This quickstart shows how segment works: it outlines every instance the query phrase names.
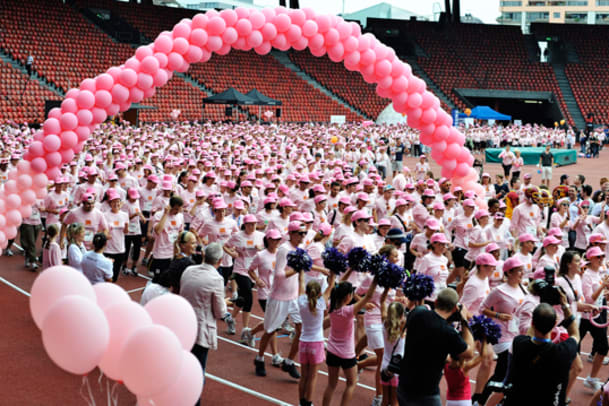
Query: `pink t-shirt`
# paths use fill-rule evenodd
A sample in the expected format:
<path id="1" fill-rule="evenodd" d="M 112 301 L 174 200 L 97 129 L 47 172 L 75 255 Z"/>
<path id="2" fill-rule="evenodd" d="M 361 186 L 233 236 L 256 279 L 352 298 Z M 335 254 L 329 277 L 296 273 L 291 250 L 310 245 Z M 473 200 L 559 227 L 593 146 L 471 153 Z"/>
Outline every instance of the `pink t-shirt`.
<path id="1" fill-rule="evenodd" d="M 474 270 L 464 286 L 461 301 L 472 314 L 476 315 L 480 314 L 480 305 L 484 299 L 490 292 L 490 287 L 488 278 L 481 279 L 478 275 Z"/>
<path id="2" fill-rule="evenodd" d="M 248 269 L 256 254 L 256 253 L 264 248 L 263 237 L 264 239 L 264 234 L 259 231 L 254 231 L 252 234 L 248 235 L 243 230 L 230 237 L 226 243 L 227 247 L 232 248 L 237 252 L 238 256 L 234 260 L 234 265 L 233 272 L 244 276 L 248 276 Z"/>
<path id="3" fill-rule="evenodd" d="M 140 207 L 142 211 L 146 211 L 150 212 L 152 209 L 152 205 L 154 200 L 158 193 L 158 190 L 155 188 L 152 189 L 144 188 L 139 189 L 140 196 Z"/>
<path id="4" fill-rule="evenodd" d="M 308 253 L 312 260 L 314 265 L 322 267 L 324 266 L 323 262 L 322 255 L 325 249 L 321 242 L 312 242 L 306 249 L 307 253 Z M 310 270 L 307 274 L 311 277 L 316 277 L 320 274 L 318 271 Z"/>
<path id="5" fill-rule="evenodd" d="M 382 324 L 382 318 L 380 306 L 380 299 L 384 290 L 384 288 L 377 286 L 369 302 L 375 306 L 371 309 L 365 311 L 364 317 L 365 325 L 368 326 Z M 367 292 L 374 279 L 373 275 L 368 274 L 362 282 L 356 292 L 359 296 L 364 296 Z M 386 302 L 391 303 L 395 296 L 395 290 L 391 289 L 388 293 Z"/>
<path id="6" fill-rule="evenodd" d="M 219 222 L 214 217 L 204 224 L 201 230 L 201 234 L 208 237 L 208 243 L 215 242 L 223 244 L 234 234 L 239 232 L 236 221 L 230 217 L 225 217 Z M 231 266 L 232 262 L 232 258 L 227 254 L 225 253 L 222 259 L 220 266 L 227 267 Z"/>
<path id="7" fill-rule="evenodd" d="M 159 233 L 155 233 L 156 236 L 154 242 L 152 253 L 155 259 L 169 259 L 173 258 L 174 252 L 174 244 L 184 226 L 184 221 L 182 213 L 179 213 L 175 215 L 168 214 L 165 223 L 165 225 Z M 154 216 L 151 227 L 154 227 L 160 221 L 163 216 L 164 212 L 157 212 Z"/>
<path id="8" fill-rule="evenodd" d="M 596 291 L 602 284 L 602 276 L 601 272 L 590 269 L 586 269 L 582 277 L 582 285 L 583 295 L 586 303 L 591 304 L 600 305 L 602 304 L 603 294 L 601 293 L 596 300 L 593 299 L 593 295 Z M 585 313 L 581 315 L 585 319 L 590 319 L 590 313 Z"/>
<path id="9" fill-rule="evenodd" d="M 104 230 L 108 230 L 108 225 L 101 211 L 97 209 L 93 209 L 89 212 L 85 212 L 82 207 L 78 207 L 70 212 L 65 219 L 65 224 L 68 225 L 74 223 L 82 223 L 85 229 L 85 233 L 84 244 L 88 250 L 92 249 L 92 242 L 94 234 L 98 232 L 103 232 Z"/>
<path id="10" fill-rule="evenodd" d="M 354 326 L 353 318 L 354 319 L 353 305 L 348 305 L 331 312 L 329 316 L 331 325 L 327 345 L 327 351 L 343 359 L 351 359 L 356 357 L 355 350 L 353 330 Z"/>
<path id="11" fill-rule="evenodd" d="M 448 259 L 443 255 L 437 255 L 432 252 L 430 252 L 423 257 L 419 265 L 418 272 L 433 278 L 435 287 L 433 292 L 429 299 L 431 300 L 435 300 L 438 292 L 446 287 L 446 281 L 449 275 L 448 266 Z"/>
<path id="12" fill-rule="evenodd" d="M 415 250 L 423 255 L 421 257 L 417 257 L 413 265 L 414 269 L 418 269 L 420 263 L 424 255 L 426 255 L 429 251 L 428 247 L 429 245 L 429 240 L 425 233 L 419 233 L 414 236 L 410 244 L 410 248 Z"/>
<path id="13" fill-rule="evenodd" d="M 534 271 L 532 262 L 533 258 L 532 254 L 523 255 L 521 252 L 517 252 L 512 256 L 516 258 L 521 261 L 520 262 L 524 264 L 524 273 L 523 278 L 527 278 L 531 277 L 531 276 Z"/>
<path id="14" fill-rule="evenodd" d="M 69 203 L 69 197 L 67 192 L 56 193 L 55 191 L 48 194 L 44 200 L 44 204 L 45 210 L 51 210 L 59 212 L 63 208 L 67 207 Z M 46 219 L 46 225 L 56 224 L 60 224 L 59 214 L 47 212 Z"/>
<path id="15" fill-rule="evenodd" d="M 109 236 L 104 253 L 111 254 L 119 254 L 125 252 L 125 227 L 129 222 L 128 215 L 125 211 L 120 211 L 117 213 L 113 213 L 112 211 L 104 212 L 104 216 L 109 229 Z"/>
<path id="16" fill-rule="evenodd" d="M 140 216 L 136 214 L 140 214 L 140 204 L 138 200 L 134 201 L 133 203 L 128 200 L 124 202 L 121 208 L 129 217 L 135 216 L 129 219 L 128 231 L 127 235 L 141 235 L 141 231 Z"/>
<path id="17" fill-rule="evenodd" d="M 270 289 L 273 283 L 273 275 L 276 264 L 276 253 L 271 253 L 266 249 L 259 252 L 254 256 L 249 269 L 253 270 L 257 270 L 258 277 L 264 282 L 266 286 L 262 288 L 257 288 L 257 295 L 259 300 L 268 300 Z"/>
<path id="18" fill-rule="evenodd" d="M 467 217 L 463 214 L 459 214 L 454 220 L 452 224 L 453 225 L 449 224 L 449 228 L 454 231 L 454 239 L 453 243 L 455 247 L 456 247 L 468 250 L 467 243 L 473 229 L 473 216 Z"/>
<path id="19" fill-rule="evenodd" d="M 525 233 L 529 233 L 533 235 L 537 235 L 537 228 L 541 223 L 541 213 L 540 209 L 537 205 L 529 204 L 528 202 L 524 202 L 515 207 L 512 214 L 511 223 L 511 231 L 517 236 Z"/>
<path id="20" fill-rule="evenodd" d="M 287 262 L 287 254 L 292 251 L 296 250 L 297 247 L 295 247 L 288 241 L 278 247 L 276 258 L 276 262 L 272 287 L 271 286 L 270 298 L 277 300 L 286 301 L 294 300 L 298 299 L 299 283 L 298 275 L 296 274 L 286 278 Z"/>
<path id="21" fill-rule="evenodd" d="M 518 287 L 515 288 L 505 283 L 492 290 L 488 296 L 483 301 L 480 306 L 479 310 L 488 309 L 495 312 L 509 314 L 513 316 L 512 320 L 508 321 L 504 321 L 497 319 L 492 319 L 501 327 L 502 333 L 499 343 L 511 343 L 514 337 L 519 334 L 519 321 L 516 316 L 516 312 L 519 306 L 523 303 L 525 296 L 524 292 Z"/>
<path id="22" fill-rule="evenodd" d="M 43 249 L 43 254 L 42 269 L 46 269 L 53 266 L 62 265 L 61 250 L 59 244 L 55 242 L 50 243 L 48 248 Z"/>
<path id="23" fill-rule="evenodd" d="M 478 223 L 473 229 L 470 234 L 470 237 L 468 243 L 474 243 L 479 244 L 491 241 L 491 237 L 489 234 L 488 229 L 483 228 Z M 485 246 L 477 248 L 468 247 L 468 251 L 465 257 L 469 262 L 474 262 L 477 256 L 485 252 Z"/>

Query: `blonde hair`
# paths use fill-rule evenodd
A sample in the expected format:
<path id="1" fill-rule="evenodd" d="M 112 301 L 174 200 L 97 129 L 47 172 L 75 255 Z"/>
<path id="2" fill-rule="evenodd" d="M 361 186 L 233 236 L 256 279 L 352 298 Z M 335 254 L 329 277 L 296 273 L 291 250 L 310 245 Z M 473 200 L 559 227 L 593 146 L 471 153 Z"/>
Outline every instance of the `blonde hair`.
<path id="1" fill-rule="evenodd" d="M 182 231 L 178 236 L 175 241 L 174 244 L 174 258 L 177 257 L 180 252 L 182 252 L 181 245 L 184 244 L 189 241 L 187 239 L 188 235 L 192 235 L 192 236 L 196 241 L 196 237 L 192 232 L 188 231 Z"/>
<path id="2" fill-rule="evenodd" d="M 402 328 L 402 319 L 404 315 L 404 307 L 402 303 L 398 302 L 392 302 L 387 309 L 387 314 L 384 322 L 384 326 L 386 330 L 389 341 L 393 342 L 397 340 L 401 334 Z"/>
<path id="3" fill-rule="evenodd" d="M 306 286 L 306 292 L 309 308 L 311 314 L 316 314 L 317 301 L 321 293 L 321 286 L 319 282 L 315 280 L 310 280 Z"/>
<path id="4" fill-rule="evenodd" d="M 75 222 L 77 223 L 73 223 L 68 226 L 66 235 L 68 242 L 69 245 L 73 244 L 77 244 L 75 240 L 76 236 L 80 234 L 84 229 L 84 225 L 81 223 Z"/>

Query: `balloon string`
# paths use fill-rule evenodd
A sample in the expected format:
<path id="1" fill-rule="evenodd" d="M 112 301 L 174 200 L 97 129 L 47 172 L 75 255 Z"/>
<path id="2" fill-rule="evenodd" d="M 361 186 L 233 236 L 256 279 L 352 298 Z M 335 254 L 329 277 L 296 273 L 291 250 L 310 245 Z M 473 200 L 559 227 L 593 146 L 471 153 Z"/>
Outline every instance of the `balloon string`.
<path id="1" fill-rule="evenodd" d="M 113 385 L 110 393 L 112 402 L 112 406 L 118 406 L 118 390 L 117 392 L 118 386 L 118 382 L 115 382 Z"/>
<path id="2" fill-rule="evenodd" d="M 84 377 L 86 378 L 86 383 L 90 399 L 91 403 L 91 406 L 96 406 L 96 404 L 95 400 L 93 396 L 92 390 L 89 382 L 88 377 Z"/>
<path id="3" fill-rule="evenodd" d="M 88 406 L 96 406 L 95 400 L 92 393 L 88 378 L 89 377 L 85 375 L 83 378 L 79 393 L 80 395 L 85 401 Z M 85 392 L 84 394 L 84 389 L 86 385 L 88 393 L 88 399 Z"/>
<path id="4" fill-rule="evenodd" d="M 100 369 L 100 374 L 98 380 L 99 388 L 101 393 L 103 391 L 103 387 L 102 382 L 104 375 L 102 371 Z"/>
<path id="5" fill-rule="evenodd" d="M 111 397 L 109 384 L 109 380 L 106 380 L 106 388 L 107 400 L 107 404 L 108 406 L 112 406 L 111 401 Z"/>

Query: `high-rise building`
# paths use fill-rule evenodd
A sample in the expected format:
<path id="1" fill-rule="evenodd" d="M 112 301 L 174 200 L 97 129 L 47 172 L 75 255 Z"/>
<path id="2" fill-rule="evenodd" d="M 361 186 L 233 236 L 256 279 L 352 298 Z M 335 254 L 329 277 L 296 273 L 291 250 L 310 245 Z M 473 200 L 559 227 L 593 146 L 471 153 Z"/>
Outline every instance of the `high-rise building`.
<path id="1" fill-rule="evenodd" d="M 500 0 L 500 10 L 501 14 L 497 21 L 501 24 L 516 25 L 520 25 L 526 33 L 531 22 L 539 22 L 581 24 L 609 24 L 609 0 Z"/>

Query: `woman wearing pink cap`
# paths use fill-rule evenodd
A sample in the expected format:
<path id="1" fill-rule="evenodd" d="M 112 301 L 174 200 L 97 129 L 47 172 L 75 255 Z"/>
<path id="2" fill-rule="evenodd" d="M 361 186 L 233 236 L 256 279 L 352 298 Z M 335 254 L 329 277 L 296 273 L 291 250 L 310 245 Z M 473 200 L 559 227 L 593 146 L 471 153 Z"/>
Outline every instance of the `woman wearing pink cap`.
<path id="1" fill-rule="evenodd" d="M 249 214 L 244 216 L 243 223 L 239 232 L 231 236 L 226 242 L 223 247 L 225 252 L 233 258 L 233 276 L 237 286 L 238 296 L 232 314 L 233 320 L 241 310 L 243 322 L 241 341 L 249 342 L 246 331 L 249 331 L 249 321 L 253 302 L 252 289 L 252 281 L 249 276 L 248 270 L 250 265 L 258 251 L 263 250 L 263 241 L 264 235 L 261 231 L 256 231 L 256 225 L 258 221 L 255 215 Z"/>
<path id="2" fill-rule="evenodd" d="M 113 274 L 112 281 L 116 283 L 121 269 L 125 260 L 125 235 L 128 231 L 129 217 L 127 213 L 121 210 L 121 200 L 118 193 L 111 189 L 106 194 L 110 207 L 109 211 L 104 212 L 104 216 L 109 229 L 108 241 L 104 251 L 105 256 L 113 260 Z"/>
<path id="3" fill-rule="evenodd" d="M 550 228 L 557 228 L 561 230 L 562 236 L 562 246 L 566 249 L 569 245 L 568 239 L 568 235 L 570 228 L 570 218 L 568 210 L 569 208 L 569 198 L 563 198 L 558 201 L 557 211 L 551 214 L 550 219 Z"/>
<path id="4" fill-rule="evenodd" d="M 353 214 L 358 210 L 353 206 L 348 206 L 344 209 L 341 221 L 341 223 L 337 225 L 334 234 L 333 241 L 333 246 L 338 247 L 345 237 L 353 232 L 352 222 L 351 219 Z"/>
<path id="5" fill-rule="evenodd" d="M 446 281 L 449 275 L 448 266 L 448 260 L 445 255 L 446 249 L 449 242 L 444 233 L 434 233 L 430 239 L 430 245 L 431 247 L 430 252 L 423 256 L 417 268 L 415 268 L 418 273 L 429 276 L 433 278 L 435 287 L 433 294 L 426 300 L 431 302 L 435 301 L 438 292 L 446 287 L 447 282 Z"/>
<path id="6" fill-rule="evenodd" d="M 328 216 L 326 208 L 327 196 L 323 194 L 321 194 L 314 197 L 315 208 L 312 213 L 314 221 L 312 226 L 316 227 L 323 223 L 327 223 L 327 218 Z"/>
<path id="7" fill-rule="evenodd" d="M 165 207 L 163 211 L 155 214 L 152 220 L 152 226 L 151 230 L 154 236 L 154 241 L 152 251 L 152 259 L 149 266 L 150 272 L 154 275 L 158 274 L 167 269 L 174 255 L 174 244 L 184 227 L 184 221 L 182 213 L 183 202 L 181 198 L 177 196 L 172 196 L 169 200 L 169 204 Z"/>
<path id="8" fill-rule="evenodd" d="M 523 276 L 525 280 L 532 278 L 532 273 L 534 272 L 533 261 L 533 255 L 531 254 L 535 248 L 535 244 L 537 240 L 533 235 L 528 233 L 524 233 L 518 237 L 519 247 L 519 251 L 514 254 L 513 257 L 523 264 L 524 270 L 524 276 Z"/>
<path id="9" fill-rule="evenodd" d="M 582 287 L 585 303 L 599 307 L 606 304 L 606 290 L 609 286 L 609 276 L 601 273 L 603 271 L 604 253 L 599 247 L 591 247 L 586 253 L 586 257 L 588 263 L 582 277 Z M 607 327 L 596 327 L 590 321 L 590 317 L 594 318 L 598 317 L 597 321 L 603 323 L 607 317 L 607 312 L 603 311 L 599 316 L 584 313 L 580 321 L 580 336 L 582 340 L 589 331 L 593 339 L 592 349 L 591 353 L 595 354 L 593 359 L 591 371 L 589 375 L 584 382 L 584 386 L 597 390 L 601 389 L 602 384 L 598 377 L 598 374 L 603 363 L 604 358 L 609 352 L 609 345 L 607 337 Z"/>
<path id="10" fill-rule="evenodd" d="M 544 238 L 542 247 L 540 251 L 540 256 L 539 260 L 535 264 L 535 273 L 534 278 L 543 278 L 543 272 L 546 267 L 552 268 L 556 271 L 558 270 L 560 261 L 560 254 L 558 250 L 559 248 L 560 240 L 551 236 L 549 236 Z"/>
<path id="11" fill-rule="evenodd" d="M 496 262 L 495 270 L 489 276 L 489 283 L 491 290 L 499 285 L 504 281 L 503 266 L 504 261 L 499 259 L 501 254 L 499 246 L 495 243 L 491 243 L 485 247 L 485 252 L 491 254 L 495 258 Z"/>
<path id="12" fill-rule="evenodd" d="M 261 209 L 257 214 L 258 220 L 259 220 L 257 228 L 261 231 L 265 231 L 267 228 L 271 220 L 279 214 L 276 209 L 277 199 L 274 197 L 267 197 L 263 202 Z"/>
<path id="13" fill-rule="evenodd" d="M 141 224 L 146 220 L 140 209 L 139 197 L 140 197 L 138 190 L 135 188 L 129 188 L 127 194 L 127 201 L 122 205 L 121 210 L 127 214 L 129 218 L 128 230 L 125 236 L 125 266 L 124 270 L 125 274 L 131 273 L 132 275 L 137 276 L 136 266 L 141 252 L 142 234 Z M 131 266 L 129 266 L 129 254 L 131 250 Z"/>
<path id="14" fill-rule="evenodd" d="M 478 255 L 484 252 L 485 248 L 492 240 L 492 238 L 488 230 L 489 214 L 487 210 L 481 209 L 476 212 L 475 217 L 476 223 L 471 232 L 468 241 L 468 251 L 464 258 L 471 263 L 473 263 Z"/>
<path id="15" fill-rule="evenodd" d="M 186 188 L 182 188 L 179 193 L 180 196 L 184 202 L 184 212 L 183 212 L 185 224 L 185 229 L 189 230 L 192 219 L 190 212 L 190 210 L 194 205 L 196 201 L 196 193 L 195 186 L 196 188 L 197 178 L 192 175 L 187 177 L 186 184 Z"/>
<path id="16" fill-rule="evenodd" d="M 311 244 L 305 249 L 313 261 L 313 265 L 311 271 L 307 272 L 304 277 L 305 285 L 312 280 L 316 280 L 319 284 L 321 288 L 321 291 L 325 291 L 328 283 L 326 278 L 329 274 L 329 271 L 324 267 L 323 262 L 322 255 L 331 236 L 332 232 L 332 227 L 326 223 L 321 223 L 316 227 L 316 231 Z"/>
<path id="17" fill-rule="evenodd" d="M 375 251 L 380 250 L 385 244 L 387 233 L 391 227 L 391 221 L 387 218 L 381 218 L 377 225 L 377 230 L 373 237 L 375 244 Z"/>
<path id="18" fill-rule="evenodd" d="M 448 278 L 447 283 L 454 281 L 457 277 L 463 278 L 465 269 L 469 269 L 470 265 L 469 261 L 465 258 L 468 250 L 469 239 L 474 227 L 473 214 L 474 216 L 475 205 L 474 201 L 470 199 L 466 199 L 463 204 L 463 213 L 458 215 L 453 222 L 448 224 L 448 231 L 454 235 L 453 247 L 455 247 L 452 253 L 452 257 L 455 267 Z"/>
<path id="19" fill-rule="evenodd" d="M 571 229 L 576 232 L 576 237 L 574 245 L 575 249 L 581 254 L 585 253 L 588 243 L 588 236 L 591 234 L 593 227 L 600 223 L 600 219 L 601 218 L 589 215 L 590 204 L 590 200 L 584 200 L 579 203 L 579 215 L 573 222 Z"/>
<path id="20" fill-rule="evenodd" d="M 276 229 L 283 235 L 287 234 L 289 221 L 290 216 L 296 206 L 289 198 L 284 198 L 279 201 L 278 207 L 279 215 L 271 219 L 268 226 L 269 229 Z"/>
<path id="21" fill-rule="evenodd" d="M 519 334 L 519 321 L 516 316 L 518 308 L 524 301 L 525 297 L 528 293 L 521 285 L 522 278 L 524 271 L 523 264 L 515 258 L 509 258 L 504 263 L 503 270 L 507 280 L 490 292 L 480 305 L 481 313 L 488 317 L 492 318 L 499 324 L 502 334 L 498 344 L 493 346 L 494 351 L 498 356 L 497 362 L 493 376 L 488 381 L 503 381 L 507 373 L 509 361 L 509 349 L 514 337 Z M 484 404 L 490 395 L 491 391 L 487 384 L 482 394 L 475 394 L 472 400 Z"/>
<path id="22" fill-rule="evenodd" d="M 440 225 L 434 218 L 430 218 L 426 220 L 423 233 L 416 234 L 412 239 L 410 246 L 410 251 L 412 255 L 416 258 L 413 265 L 413 269 L 418 269 L 420 263 L 422 259 L 430 250 L 430 240 L 433 234 L 440 231 Z"/>

